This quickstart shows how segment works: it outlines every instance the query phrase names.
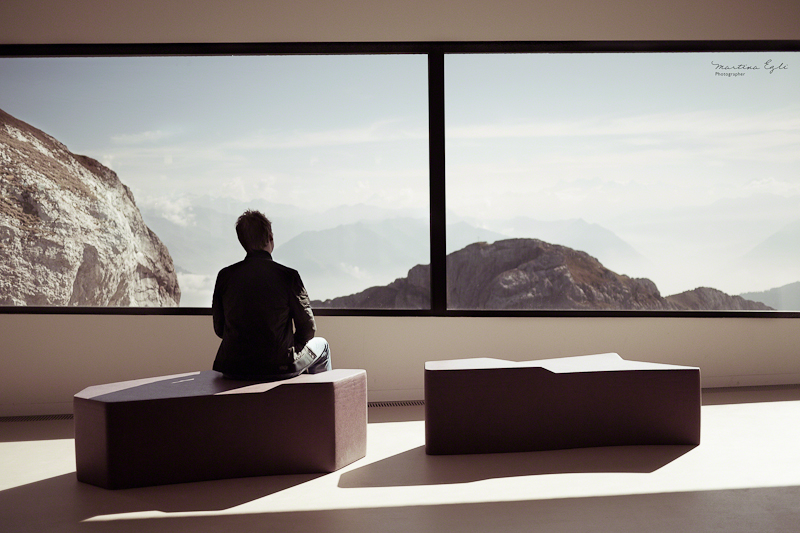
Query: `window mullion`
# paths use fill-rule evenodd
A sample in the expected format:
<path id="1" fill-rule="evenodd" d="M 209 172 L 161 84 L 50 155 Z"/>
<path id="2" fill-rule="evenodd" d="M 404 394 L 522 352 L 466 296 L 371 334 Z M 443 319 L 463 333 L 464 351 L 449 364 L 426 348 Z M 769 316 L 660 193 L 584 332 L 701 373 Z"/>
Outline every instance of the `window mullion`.
<path id="1" fill-rule="evenodd" d="M 445 190 L 445 107 L 444 84 L 444 53 L 429 53 L 428 58 L 429 115 L 430 204 L 430 245 L 431 251 L 430 264 L 430 277 L 431 310 L 434 315 L 443 315 L 447 309 L 446 238 Z"/>

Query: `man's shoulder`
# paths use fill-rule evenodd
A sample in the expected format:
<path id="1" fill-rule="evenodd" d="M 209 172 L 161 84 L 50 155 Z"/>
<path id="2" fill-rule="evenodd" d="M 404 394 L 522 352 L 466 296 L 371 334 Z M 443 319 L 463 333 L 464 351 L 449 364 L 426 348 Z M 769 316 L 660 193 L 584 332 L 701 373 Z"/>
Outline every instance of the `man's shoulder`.
<path id="1" fill-rule="evenodd" d="M 289 286 L 295 287 L 303 285 L 299 272 L 292 268 L 276 262 L 272 261 L 272 270 Z"/>
<path id="2" fill-rule="evenodd" d="M 272 260 L 272 264 L 274 268 L 279 270 L 289 275 L 299 275 L 298 271 L 292 268 L 277 262 L 273 261 Z"/>
<path id="3" fill-rule="evenodd" d="M 222 268 L 218 274 L 218 278 L 229 274 L 240 268 L 244 261 L 240 261 L 232 264 Z"/>
<path id="4" fill-rule="evenodd" d="M 223 277 L 235 274 L 238 270 L 252 266 L 258 269 L 262 269 L 271 271 L 287 277 L 299 277 L 298 271 L 290 267 L 284 265 L 273 260 L 263 260 L 265 259 L 249 260 L 245 259 L 236 263 L 226 266 L 219 271 L 218 277 Z"/>

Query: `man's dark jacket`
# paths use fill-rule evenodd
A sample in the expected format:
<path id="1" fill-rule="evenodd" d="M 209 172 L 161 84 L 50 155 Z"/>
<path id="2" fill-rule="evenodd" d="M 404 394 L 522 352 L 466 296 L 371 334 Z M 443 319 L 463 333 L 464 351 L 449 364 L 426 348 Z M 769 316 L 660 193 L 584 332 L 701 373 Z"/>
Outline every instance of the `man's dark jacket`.
<path id="1" fill-rule="evenodd" d="M 266 251 L 248 252 L 243 261 L 224 268 L 218 274 L 212 301 L 213 321 L 215 333 L 222 338 L 213 366 L 214 370 L 231 376 L 252 377 L 293 373 L 303 369 L 313 360 L 313 354 L 305 361 L 310 350 L 302 350 L 307 342 L 314 337 L 316 328 L 307 293 L 297 271 L 274 262 L 270 253 Z"/>

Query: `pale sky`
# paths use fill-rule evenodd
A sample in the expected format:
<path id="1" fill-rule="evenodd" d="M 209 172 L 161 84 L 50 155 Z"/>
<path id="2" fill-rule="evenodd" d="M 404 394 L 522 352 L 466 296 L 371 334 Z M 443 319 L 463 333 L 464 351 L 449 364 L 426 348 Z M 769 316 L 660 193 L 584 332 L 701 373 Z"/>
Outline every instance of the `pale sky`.
<path id="1" fill-rule="evenodd" d="M 428 161 L 427 156 L 427 57 L 415 56 L 268 56 L 0 59 L 0 108 L 58 138 L 73 152 L 92 156 L 116 171 L 143 205 L 193 192 L 243 200 L 256 197 L 283 203 L 312 206 L 321 211 L 340 204 L 366 202 L 387 206 L 427 206 Z"/>
<path id="2" fill-rule="evenodd" d="M 737 78 L 719 77 L 713 63 L 762 66 L 766 62 L 791 64 L 788 54 L 675 54 L 574 54 L 447 56 L 447 134 L 448 200 L 453 210 L 476 210 L 487 218 L 502 216 L 502 210 L 539 212 L 544 219 L 582 217 L 597 221 L 611 219 L 614 212 L 647 203 L 653 207 L 704 206 L 724 198 L 745 198 L 761 192 L 795 196 L 800 194 L 800 65 L 781 71 L 752 70 Z M 497 180 L 496 194 L 485 190 L 482 180 Z M 490 72 L 491 84 L 476 73 Z"/>

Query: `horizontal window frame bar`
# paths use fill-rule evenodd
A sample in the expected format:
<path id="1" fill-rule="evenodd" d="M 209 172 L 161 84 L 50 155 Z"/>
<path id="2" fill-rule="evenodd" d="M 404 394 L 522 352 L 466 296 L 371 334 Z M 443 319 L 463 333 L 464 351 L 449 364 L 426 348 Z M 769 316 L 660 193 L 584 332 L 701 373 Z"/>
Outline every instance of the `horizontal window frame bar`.
<path id="1" fill-rule="evenodd" d="M 325 42 L 167 43 L 0 44 L 0 57 L 72 57 L 159 56 L 271 55 L 295 55 L 456 54 L 537 53 L 648 53 L 671 52 L 723 52 L 800 51 L 800 40 L 727 40 L 715 41 L 693 40 L 642 40 L 638 41 L 437 41 L 403 42 L 392 41 L 382 42 Z"/>
<path id="2" fill-rule="evenodd" d="M 370 317 L 428 317 L 451 318 L 455 317 L 476 318 L 611 318 L 723 318 L 796 319 L 800 318 L 800 311 L 741 311 L 737 310 L 699 311 L 575 310 L 483 310 L 449 309 L 444 312 L 436 312 L 426 309 L 361 309 L 313 308 L 315 316 Z M 124 315 L 136 316 L 147 315 L 176 316 L 212 316 L 211 307 L 85 307 L 53 306 L 0 306 L 0 314 L 55 315 Z"/>

